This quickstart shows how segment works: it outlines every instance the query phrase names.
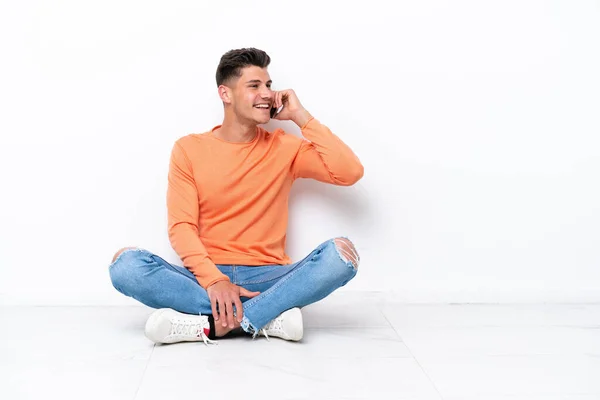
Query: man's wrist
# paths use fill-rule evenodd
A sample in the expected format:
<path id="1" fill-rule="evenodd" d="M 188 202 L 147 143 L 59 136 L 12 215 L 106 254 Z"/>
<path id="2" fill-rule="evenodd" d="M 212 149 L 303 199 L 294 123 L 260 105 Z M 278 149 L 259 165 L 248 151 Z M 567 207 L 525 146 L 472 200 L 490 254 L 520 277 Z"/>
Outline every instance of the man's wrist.
<path id="1" fill-rule="evenodd" d="M 222 277 L 211 281 L 207 283 L 204 289 L 207 290 L 211 287 L 220 282 L 230 282 L 230 280 L 228 276 L 224 275 Z"/>
<path id="2" fill-rule="evenodd" d="M 304 110 L 299 111 L 292 119 L 300 128 L 304 127 L 313 117 L 306 109 L 302 109 Z"/>

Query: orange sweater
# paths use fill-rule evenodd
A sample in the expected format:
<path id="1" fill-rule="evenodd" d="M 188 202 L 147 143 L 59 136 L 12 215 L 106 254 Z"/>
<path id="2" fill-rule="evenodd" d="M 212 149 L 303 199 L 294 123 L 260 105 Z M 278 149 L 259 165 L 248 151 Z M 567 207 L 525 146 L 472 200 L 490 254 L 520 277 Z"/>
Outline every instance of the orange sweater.
<path id="1" fill-rule="evenodd" d="M 206 288 L 217 281 L 230 279 L 217 269 L 216 264 L 260 265 L 273 264 L 292 264 L 291 259 L 285 252 L 289 194 L 293 181 L 298 178 L 311 178 L 323 182 L 343 186 L 354 185 L 363 175 L 363 166 L 353 151 L 324 125 L 313 117 L 301 129 L 303 139 L 279 129 L 269 132 L 260 127 L 253 141 L 246 143 L 232 143 L 218 138 L 212 133 L 218 126 L 207 132 L 187 135 L 178 139 L 173 146 L 169 165 L 167 199 L 168 217 L 168 236 L 174 250 L 202 287 Z"/>

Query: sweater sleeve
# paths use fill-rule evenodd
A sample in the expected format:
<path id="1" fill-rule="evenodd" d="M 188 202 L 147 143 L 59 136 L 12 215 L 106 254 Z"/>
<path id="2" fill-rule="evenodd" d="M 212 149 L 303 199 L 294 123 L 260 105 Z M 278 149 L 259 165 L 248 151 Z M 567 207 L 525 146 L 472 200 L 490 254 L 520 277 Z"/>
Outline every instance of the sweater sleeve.
<path id="1" fill-rule="evenodd" d="M 301 128 L 301 132 L 304 137 L 299 150 L 292 164 L 292 171 L 294 179 L 299 178 L 311 178 L 323 182 L 343 186 L 351 186 L 364 176 L 364 168 L 357 156 L 347 145 L 326 126 L 313 117 Z"/>
<path id="2" fill-rule="evenodd" d="M 223 280 L 229 281 L 228 275 L 222 274 L 210 258 L 204 245 L 200 240 L 198 224 L 199 218 L 199 212 L 198 191 L 193 178 L 192 165 L 183 148 L 176 142 L 172 150 L 169 164 L 167 198 L 168 222 L 168 235 L 171 245 L 183 262 L 184 266 L 192 272 L 201 286 L 206 288 L 216 282 Z"/>

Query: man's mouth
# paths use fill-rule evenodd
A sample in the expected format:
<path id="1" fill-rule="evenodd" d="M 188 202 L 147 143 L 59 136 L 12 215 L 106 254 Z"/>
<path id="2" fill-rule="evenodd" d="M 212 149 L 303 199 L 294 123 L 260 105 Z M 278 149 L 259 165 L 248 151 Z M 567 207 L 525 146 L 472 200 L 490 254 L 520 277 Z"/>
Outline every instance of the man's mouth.
<path id="1" fill-rule="evenodd" d="M 254 105 L 254 109 L 255 108 L 261 109 L 268 110 L 270 109 L 270 105 L 265 103 L 260 103 L 262 104 L 258 104 Z"/>

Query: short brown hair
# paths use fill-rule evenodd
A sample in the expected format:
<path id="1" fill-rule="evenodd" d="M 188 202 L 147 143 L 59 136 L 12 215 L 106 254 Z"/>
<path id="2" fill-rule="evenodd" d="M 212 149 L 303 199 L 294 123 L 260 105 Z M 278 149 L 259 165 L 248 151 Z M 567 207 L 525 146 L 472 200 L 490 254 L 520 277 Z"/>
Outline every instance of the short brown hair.
<path id="1" fill-rule="evenodd" d="M 216 82 L 218 86 L 232 78 L 241 76 L 241 69 L 248 66 L 257 66 L 261 68 L 266 68 L 270 63 L 270 57 L 266 52 L 255 48 L 243 48 L 227 51 L 221 58 L 216 73 Z"/>

